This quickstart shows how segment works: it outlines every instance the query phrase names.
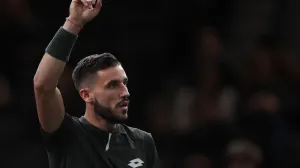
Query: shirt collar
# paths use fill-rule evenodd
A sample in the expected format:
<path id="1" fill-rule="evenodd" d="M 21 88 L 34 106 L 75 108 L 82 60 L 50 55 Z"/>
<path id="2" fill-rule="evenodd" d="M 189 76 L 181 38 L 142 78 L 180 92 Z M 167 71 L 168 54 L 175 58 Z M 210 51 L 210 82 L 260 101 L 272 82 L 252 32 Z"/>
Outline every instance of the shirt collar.
<path id="1" fill-rule="evenodd" d="M 109 132 L 102 130 L 98 128 L 92 124 L 83 116 L 79 118 L 80 123 L 81 122 L 90 129 L 99 131 L 100 132 L 105 133 L 109 133 Z M 127 134 L 127 133 L 122 125 L 123 124 L 117 124 L 116 128 L 117 129 L 112 132 L 113 133 L 118 133 Z"/>

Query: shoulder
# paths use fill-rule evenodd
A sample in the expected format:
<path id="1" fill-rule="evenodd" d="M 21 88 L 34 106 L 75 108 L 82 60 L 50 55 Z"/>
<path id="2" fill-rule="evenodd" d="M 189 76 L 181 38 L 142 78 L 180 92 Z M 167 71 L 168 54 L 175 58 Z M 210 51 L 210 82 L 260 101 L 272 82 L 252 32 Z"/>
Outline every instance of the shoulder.
<path id="1" fill-rule="evenodd" d="M 41 128 L 42 133 L 45 135 L 50 136 L 50 135 L 52 136 L 60 133 L 61 132 L 68 131 L 69 133 L 70 129 L 71 131 L 73 127 L 75 122 L 78 121 L 78 118 L 74 117 L 67 113 L 65 113 L 64 117 L 58 128 L 55 131 L 50 133 L 46 132 Z"/>
<path id="2" fill-rule="evenodd" d="M 70 142 L 74 142 L 76 133 L 78 132 L 77 129 L 78 131 L 79 124 L 75 124 L 78 123 L 78 118 L 72 116 L 67 113 L 66 112 L 63 120 L 58 129 L 53 132 L 50 133 L 46 132 L 41 128 L 40 128 L 42 135 L 42 139 L 43 137 L 44 144 L 48 152 L 61 151 L 61 150 L 66 148 L 71 144 L 73 144 Z"/>
<path id="3" fill-rule="evenodd" d="M 65 124 L 68 125 L 69 130 L 70 129 L 75 129 L 75 131 L 78 127 L 82 127 L 81 125 L 80 118 L 79 118 L 75 116 L 69 115 L 71 114 L 66 113 L 64 119 L 63 123 L 61 124 Z"/>
<path id="4" fill-rule="evenodd" d="M 153 141 L 153 139 L 152 134 L 146 131 L 142 130 L 138 128 L 128 126 L 124 124 L 122 124 L 120 129 L 122 129 L 120 130 L 126 132 L 126 133 L 130 138 L 134 139 L 138 139 L 149 142 Z"/>
<path id="5" fill-rule="evenodd" d="M 71 116 L 71 115 L 67 113 L 66 112 L 63 120 L 58 129 L 53 132 L 50 133 L 46 132 L 41 128 L 41 132 L 44 139 L 47 141 L 58 143 L 59 141 L 61 142 L 65 140 L 68 140 L 74 136 L 78 131 L 81 126 L 80 127 L 79 118 L 77 117 Z"/>

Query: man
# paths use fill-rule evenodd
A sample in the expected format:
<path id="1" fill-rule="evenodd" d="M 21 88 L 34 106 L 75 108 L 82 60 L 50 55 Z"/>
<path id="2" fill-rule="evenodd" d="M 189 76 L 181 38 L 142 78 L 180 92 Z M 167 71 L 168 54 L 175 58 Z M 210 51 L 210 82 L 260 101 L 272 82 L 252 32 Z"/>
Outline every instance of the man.
<path id="1" fill-rule="evenodd" d="M 128 118 L 127 113 L 129 102 L 129 93 L 126 86 L 127 80 L 126 74 L 121 64 L 112 54 L 106 53 L 99 55 L 93 55 L 83 58 L 78 64 L 74 70 L 72 75 L 76 89 L 86 104 L 85 115 L 79 118 L 71 116 L 64 111 L 64 106 L 61 94 L 57 86 L 59 80 L 77 37 L 77 35 L 85 24 L 90 21 L 99 13 L 101 6 L 101 1 L 97 1 L 95 5 L 90 1 L 73 0 L 70 6 L 70 14 L 63 26 L 58 31 L 49 44 L 36 72 L 34 79 L 34 87 L 38 116 L 44 137 L 49 160 L 50 168 L 152 168 L 157 167 L 158 157 L 154 141 L 150 133 L 134 128 L 127 126 L 122 123 Z"/>

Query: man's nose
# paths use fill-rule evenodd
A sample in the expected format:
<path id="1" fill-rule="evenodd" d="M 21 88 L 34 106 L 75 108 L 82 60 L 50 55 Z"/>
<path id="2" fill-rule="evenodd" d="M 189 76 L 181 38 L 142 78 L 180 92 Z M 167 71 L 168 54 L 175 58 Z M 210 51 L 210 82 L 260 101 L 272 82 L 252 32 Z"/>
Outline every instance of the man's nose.
<path id="1" fill-rule="evenodd" d="M 130 94 L 126 85 L 123 85 L 122 87 L 122 91 L 120 97 L 129 97 L 130 95 Z"/>

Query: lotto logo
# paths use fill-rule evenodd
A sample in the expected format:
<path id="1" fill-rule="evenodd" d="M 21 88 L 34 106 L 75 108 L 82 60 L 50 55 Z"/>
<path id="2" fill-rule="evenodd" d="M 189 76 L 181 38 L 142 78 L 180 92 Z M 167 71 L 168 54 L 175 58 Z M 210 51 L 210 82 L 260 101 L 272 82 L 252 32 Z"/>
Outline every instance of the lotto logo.
<path id="1" fill-rule="evenodd" d="M 131 160 L 129 164 L 128 165 L 133 168 L 136 168 L 144 165 L 142 164 L 144 163 L 141 159 L 137 158 L 132 160 Z"/>

